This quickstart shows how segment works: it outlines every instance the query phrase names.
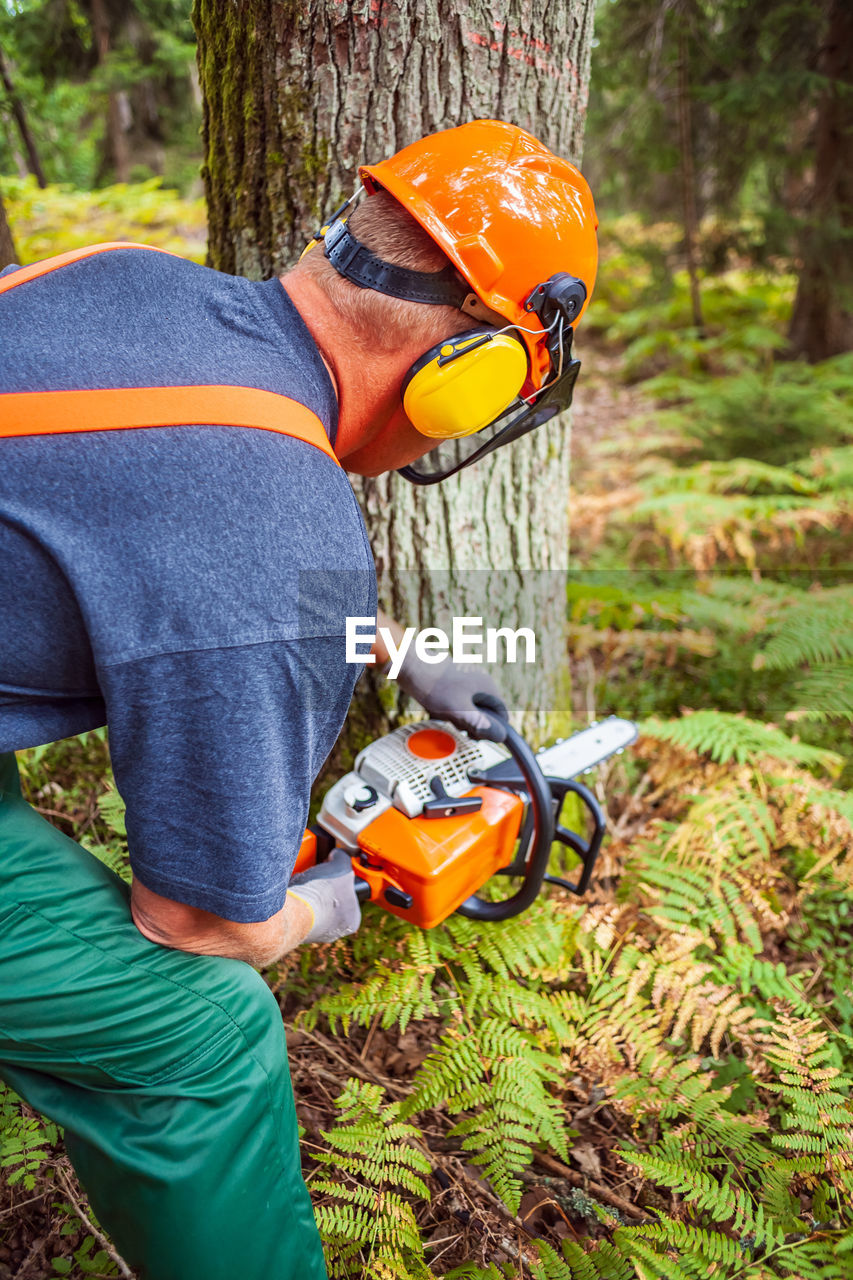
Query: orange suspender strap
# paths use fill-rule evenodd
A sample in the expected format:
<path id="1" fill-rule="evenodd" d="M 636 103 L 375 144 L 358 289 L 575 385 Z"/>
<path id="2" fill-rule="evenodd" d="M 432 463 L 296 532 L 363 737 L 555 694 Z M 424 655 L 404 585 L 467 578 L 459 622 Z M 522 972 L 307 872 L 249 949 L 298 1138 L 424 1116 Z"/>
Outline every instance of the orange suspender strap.
<path id="1" fill-rule="evenodd" d="M 181 386 L 0 393 L 0 437 L 196 424 L 249 427 L 274 431 L 307 442 L 337 461 L 321 421 L 309 408 L 285 396 L 261 389 L 231 385 Z M 119 242 L 92 246 L 37 263 L 0 278 L 0 293 L 75 261 L 115 248 L 155 248 Z"/>

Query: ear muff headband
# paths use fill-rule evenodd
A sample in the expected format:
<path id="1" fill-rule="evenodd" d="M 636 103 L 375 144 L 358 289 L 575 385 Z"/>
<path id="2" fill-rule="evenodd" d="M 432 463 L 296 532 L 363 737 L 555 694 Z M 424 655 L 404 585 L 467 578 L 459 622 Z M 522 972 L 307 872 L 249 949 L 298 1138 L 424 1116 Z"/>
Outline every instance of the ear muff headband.
<path id="1" fill-rule="evenodd" d="M 420 434 L 433 439 L 453 439 L 474 434 L 502 415 L 517 397 L 527 377 L 528 363 L 526 348 L 521 340 L 510 332 L 499 332 L 489 329 L 475 329 L 458 335 L 431 348 L 409 370 L 401 388 L 404 409 L 412 424 Z"/>
<path id="2" fill-rule="evenodd" d="M 374 254 L 351 233 L 344 220 L 340 219 L 326 229 L 324 235 L 325 255 L 337 272 L 361 287 L 368 288 L 399 299 L 436 305 L 446 305 L 460 309 L 472 291 L 461 283 L 455 269 L 450 265 L 437 272 L 421 272 L 388 263 Z"/>

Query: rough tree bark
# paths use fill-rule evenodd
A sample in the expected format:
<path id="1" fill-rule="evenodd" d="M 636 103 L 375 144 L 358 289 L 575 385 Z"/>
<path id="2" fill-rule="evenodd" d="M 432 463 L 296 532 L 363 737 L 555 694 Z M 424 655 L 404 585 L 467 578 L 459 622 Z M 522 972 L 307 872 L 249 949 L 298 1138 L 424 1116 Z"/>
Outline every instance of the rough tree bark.
<path id="1" fill-rule="evenodd" d="M 853 7 L 848 0 L 828 0 L 826 34 L 821 52 L 819 70 L 828 79 L 818 109 L 815 143 L 815 175 L 808 214 L 800 239 L 801 268 L 789 336 L 792 354 L 815 362 L 853 349 Z"/>
<path id="2" fill-rule="evenodd" d="M 322 217 L 355 188 L 357 164 L 384 157 L 426 133 L 478 117 L 498 117 L 530 129 L 556 152 L 579 161 L 586 108 L 593 0 L 428 0 L 287 0 L 195 0 L 200 76 L 204 96 L 210 265 L 256 278 L 279 272 L 294 260 Z M 534 626 L 540 638 L 537 672 L 547 668 L 550 680 L 521 681 L 511 700 L 529 728 L 544 732 L 565 658 L 564 628 L 568 532 L 569 427 L 562 421 L 431 491 L 415 490 L 395 475 L 354 483 L 368 524 L 384 603 L 412 624 L 424 626 L 449 613 L 484 613 L 483 598 L 489 596 L 487 625 Z M 501 671 L 502 686 L 523 670 Z"/>

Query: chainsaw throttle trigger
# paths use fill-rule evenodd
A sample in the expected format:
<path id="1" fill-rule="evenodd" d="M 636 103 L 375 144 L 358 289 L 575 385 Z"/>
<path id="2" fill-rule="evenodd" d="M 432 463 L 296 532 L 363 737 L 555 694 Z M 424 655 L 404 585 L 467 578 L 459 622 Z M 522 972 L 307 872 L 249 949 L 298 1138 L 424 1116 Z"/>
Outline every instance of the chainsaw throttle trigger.
<path id="1" fill-rule="evenodd" d="M 361 903 L 371 900 L 371 887 L 367 880 L 364 879 L 356 874 L 354 884 L 356 896 Z"/>
<path id="2" fill-rule="evenodd" d="M 435 798 L 424 802 L 421 816 L 428 819 L 446 818 L 478 812 L 482 807 L 483 802 L 481 797 L 475 796 L 452 797 L 446 791 L 440 777 L 436 775 L 430 779 L 430 788 Z"/>

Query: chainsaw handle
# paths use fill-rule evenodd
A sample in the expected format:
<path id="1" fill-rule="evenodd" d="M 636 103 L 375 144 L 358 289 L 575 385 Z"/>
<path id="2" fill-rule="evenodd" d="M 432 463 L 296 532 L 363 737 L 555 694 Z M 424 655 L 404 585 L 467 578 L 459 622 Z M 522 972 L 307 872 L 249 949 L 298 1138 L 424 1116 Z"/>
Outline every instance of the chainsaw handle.
<path id="1" fill-rule="evenodd" d="M 371 900 L 371 887 L 368 881 L 361 877 L 356 873 L 354 879 L 354 885 L 356 897 L 361 904 Z"/>
<path id="2" fill-rule="evenodd" d="M 505 735 L 503 739 L 522 775 L 529 800 L 531 821 L 524 825 L 533 829 L 525 847 L 519 849 L 514 863 L 524 864 L 523 883 L 515 894 L 502 901 L 488 901 L 473 894 L 457 909 L 458 913 L 472 919 L 487 921 L 500 921 L 516 915 L 527 909 L 539 894 L 548 868 L 551 847 L 554 837 L 554 821 L 551 791 L 532 750 L 523 737 L 500 716 L 487 707 L 481 706 L 483 712 L 499 724 Z"/>

